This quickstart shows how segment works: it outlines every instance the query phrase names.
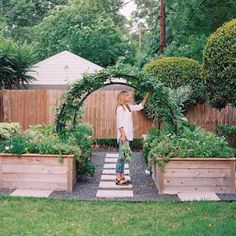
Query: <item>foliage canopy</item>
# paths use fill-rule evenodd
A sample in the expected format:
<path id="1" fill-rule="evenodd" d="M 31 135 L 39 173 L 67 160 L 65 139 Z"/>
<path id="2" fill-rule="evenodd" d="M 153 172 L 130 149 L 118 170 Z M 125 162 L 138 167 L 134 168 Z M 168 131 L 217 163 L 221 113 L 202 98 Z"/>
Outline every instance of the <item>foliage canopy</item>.
<path id="1" fill-rule="evenodd" d="M 214 107 L 220 109 L 225 107 L 227 103 L 231 104 L 236 107 L 236 19 L 235 19 L 225 24 L 209 37 L 207 44 L 204 50 L 203 64 L 207 90 L 207 96 L 208 94 L 210 104 Z"/>
<path id="2" fill-rule="evenodd" d="M 5 40 L 0 38 L 0 89 L 10 89 L 14 88 L 27 87 L 28 83 L 35 79 L 26 73 L 29 72 L 35 57 L 32 48 L 26 44 L 22 44 L 22 45 L 11 40 Z"/>
<path id="3" fill-rule="evenodd" d="M 205 101 L 203 80 L 201 76 L 201 65 L 195 60 L 183 57 L 163 57 L 161 58 L 154 59 L 145 65 L 144 69 L 148 72 L 150 72 L 166 86 L 172 89 L 177 89 L 181 87 L 188 86 L 191 88 L 191 94 L 188 99 L 185 103 L 185 106 L 192 105 L 200 102 L 201 103 Z"/>

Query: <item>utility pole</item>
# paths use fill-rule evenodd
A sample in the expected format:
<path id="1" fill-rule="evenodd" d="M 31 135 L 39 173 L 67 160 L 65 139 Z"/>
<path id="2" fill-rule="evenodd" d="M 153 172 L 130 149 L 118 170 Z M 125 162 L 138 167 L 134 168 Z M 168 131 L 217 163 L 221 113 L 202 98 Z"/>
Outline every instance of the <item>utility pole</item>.
<path id="1" fill-rule="evenodd" d="M 165 2 L 164 0 L 160 0 L 160 52 L 163 52 L 165 45 Z"/>
<path id="2" fill-rule="evenodd" d="M 138 31 L 139 35 L 138 33 L 139 37 L 138 36 L 139 40 L 139 44 L 138 42 L 139 48 L 140 52 L 141 51 L 142 39 L 142 27 L 140 23 L 138 27 Z"/>

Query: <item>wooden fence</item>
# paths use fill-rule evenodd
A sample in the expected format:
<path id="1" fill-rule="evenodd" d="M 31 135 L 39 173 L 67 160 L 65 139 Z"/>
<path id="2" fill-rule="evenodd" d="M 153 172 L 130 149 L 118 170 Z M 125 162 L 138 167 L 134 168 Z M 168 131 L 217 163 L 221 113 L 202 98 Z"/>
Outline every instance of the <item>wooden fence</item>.
<path id="1" fill-rule="evenodd" d="M 22 129 L 27 129 L 30 125 L 41 124 L 46 124 L 53 123 L 55 118 L 55 108 L 61 104 L 63 95 L 66 90 L 2 90 L 0 93 L 0 122 L 20 122 Z M 116 138 L 115 117 L 116 97 L 120 90 L 108 89 L 100 89 L 91 94 L 87 99 L 84 108 L 84 115 L 83 120 L 91 124 L 94 129 L 94 138 Z M 211 131 L 215 131 L 215 126 L 221 124 L 236 124 L 236 109 L 228 106 L 220 111 L 216 109 L 210 108 L 206 103 L 197 105 L 188 110 L 185 114 L 189 121 L 193 122 L 199 126 Z M 152 125 L 152 121 L 146 118 L 143 111 L 133 113 L 134 129 L 135 127 L 134 133 L 135 137 L 141 137 L 142 134 L 147 134 Z"/>
<path id="2" fill-rule="evenodd" d="M 4 90 L 0 92 L 0 122 L 19 122 L 23 130 L 26 130 L 30 125 L 43 124 L 49 124 L 54 122 L 55 118 L 55 109 L 61 104 L 63 95 L 65 90 Z M 84 105 L 84 115 L 83 120 L 91 124 L 94 129 L 94 138 L 116 138 L 115 110 L 116 104 L 116 98 L 120 90 L 112 90 L 102 89 L 94 92 L 88 97 Z M 152 125 L 152 122 L 146 117 L 142 111 L 133 113 L 134 131 L 134 136 L 137 137 L 147 133 Z"/>
<path id="3" fill-rule="evenodd" d="M 220 111 L 217 109 L 212 108 L 206 103 L 204 104 L 199 104 L 191 108 L 187 111 L 185 112 L 185 116 L 187 117 L 189 121 L 201 127 L 214 132 L 217 125 L 236 125 L 236 108 L 230 107 L 232 106 L 227 106 L 223 109 Z"/>

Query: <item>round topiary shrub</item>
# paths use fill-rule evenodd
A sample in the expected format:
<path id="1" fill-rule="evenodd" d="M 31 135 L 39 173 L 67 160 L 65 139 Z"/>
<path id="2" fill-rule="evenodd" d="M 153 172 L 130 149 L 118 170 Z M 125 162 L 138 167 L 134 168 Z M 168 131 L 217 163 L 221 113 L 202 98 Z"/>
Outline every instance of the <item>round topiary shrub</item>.
<path id="1" fill-rule="evenodd" d="M 209 98 L 209 102 L 213 107 L 221 109 L 225 107 L 227 103 L 231 104 L 236 107 L 236 19 L 235 19 L 227 23 L 226 23 L 210 36 L 205 47 L 203 55 L 203 64 L 204 76 L 206 80 L 206 91 Z"/>
<path id="2" fill-rule="evenodd" d="M 185 103 L 185 107 L 198 103 L 203 103 L 205 100 L 205 95 L 204 82 L 201 76 L 201 65 L 195 60 L 184 57 L 162 57 L 164 58 L 155 59 L 150 62 L 143 67 L 145 71 L 153 73 L 163 84 L 172 89 L 176 89 L 185 86 L 189 86 L 191 89 L 191 94 L 189 98 Z"/>

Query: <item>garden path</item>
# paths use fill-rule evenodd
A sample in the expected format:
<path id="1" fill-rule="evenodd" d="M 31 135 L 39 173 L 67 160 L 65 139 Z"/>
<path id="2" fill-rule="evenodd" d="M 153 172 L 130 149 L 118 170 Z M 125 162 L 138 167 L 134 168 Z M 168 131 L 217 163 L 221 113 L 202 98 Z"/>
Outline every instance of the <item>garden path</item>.
<path id="1" fill-rule="evenodd" d="M 105 157 L 105 161 L 98 190 L 96 196 L 98 198 L 132 198 L 134 197 L 132 183 L 128 185 L 116 185 L 115 181 L 116 175 L 115 169 L 116 167 L 116 162 L 118 158 L 118 153 L 107 153 Z M 125 163 L 125 177 L 129 180 L 131 180 L 130 175 L 129 165 Z"/>

